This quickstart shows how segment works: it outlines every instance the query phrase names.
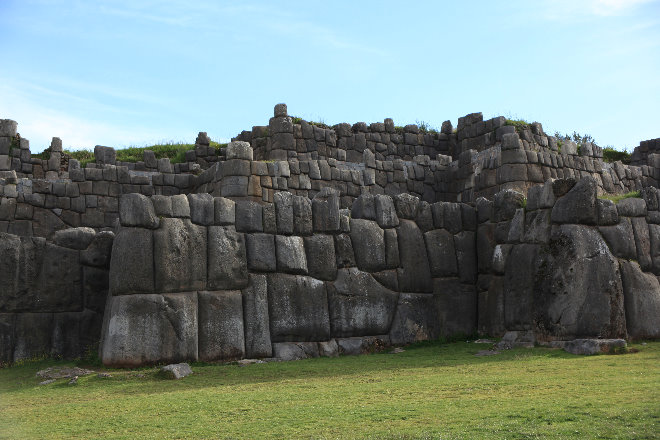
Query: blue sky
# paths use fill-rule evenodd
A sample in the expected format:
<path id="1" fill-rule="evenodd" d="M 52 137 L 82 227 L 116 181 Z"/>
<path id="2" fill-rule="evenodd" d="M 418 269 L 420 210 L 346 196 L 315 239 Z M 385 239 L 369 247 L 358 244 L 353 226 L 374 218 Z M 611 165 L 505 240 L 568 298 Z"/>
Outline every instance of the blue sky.
<path id="1" fill-rule="evenodd" d="M 445 120 L 480 111 L 488 118 L 500 115 L 542 122 L 547 133 L 577 131 L 591 134 L 599 144 L 631 149 L 644 139 L 660 137 L 660 0 L 415 1 L 370 1 L 242 2 L 158 0 L 146 1 L 0 0 L 0 54 L 0 117 L 18 120 L 21 135 L 30 139 L 33 152 L 44 150 L 53 135 L 61 137 L 66 148 L 91 148 L 97 144 L 118 147 L 168 141 L 194 142 L 197 132 L 206 130 L 213 140 L 225 140 L 254 125 L 266 125 L 276 103 L 287 102 L 290 114 L 331 124 L 356 121 L 375 122 L 391 116 L 397 125 L 425 121 L 437 127 Z"/>

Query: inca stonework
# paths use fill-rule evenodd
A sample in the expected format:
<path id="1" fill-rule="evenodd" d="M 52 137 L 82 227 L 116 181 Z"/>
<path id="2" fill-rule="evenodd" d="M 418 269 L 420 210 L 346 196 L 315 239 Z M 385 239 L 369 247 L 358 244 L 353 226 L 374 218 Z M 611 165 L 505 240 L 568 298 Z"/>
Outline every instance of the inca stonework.
<path id="1" fill-rule="evenodd" d="M 601 149 L 594 145 L 559 144 L 536 123 L 518 132 L 501 117 L 484 121 L 480 113 L 460 118 L 455 131 L 447 120 L 439 133 L 422 133 L 416 125 L 397 129 L 392 122 L 324 127 L 288 117 L 286 106 L 279 103 L 268 125 L 243 132 L 218 154 L 202 132 L 183 163 L 173 164 L 146 151 L 142 163 L 117 163 L 113 148 L 95 147 L 96 161 L 84 167 L 62 155 L 62 142 L 54 137 L 49 160 L 32 158 L 27 139 L 18 139 L 16 122 L 0 120 L 0 363 L 48 354 L 73 358 L 96 346 L 105 365 L 126 366 L 193 360 L 217 361 L 276 357 L 287 359 L 361 352 L 369 347 L 477 333 L 499 336 L 514 330 L 525 340 L 549 341 L 582 338 L 660 338 L 660 139 L 642 142 L 633 155 L 633 166 L 603 163 Z M 598 195 L 639 190 L 642 197 L 625 199 L 616 204 Z"/>

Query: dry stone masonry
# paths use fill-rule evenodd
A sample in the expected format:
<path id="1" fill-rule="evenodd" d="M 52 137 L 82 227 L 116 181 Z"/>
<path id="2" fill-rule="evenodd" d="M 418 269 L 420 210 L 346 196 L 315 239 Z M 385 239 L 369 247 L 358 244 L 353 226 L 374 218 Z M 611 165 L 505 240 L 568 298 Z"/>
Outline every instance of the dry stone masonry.
<path id="1" fill-rule="evenodd" d="M 478 333 L 496 336 L 518 334 L 527 343 L 538 341 L 559 345 L 579 338 L 659 338 L 660 334 L 660 204 L 657 140 L 643 142 L 634 154 L 634 166 L 603 163 L 601 150 L 594 145 L 559 144 L 536 123 L 518 132 L 501 117 L 484 121 L 480 113 L 460 117 L 456 131 L 448 120 L 440 132 L 424 133 L 416 126 L 396 127 L 390 118 L 382 123 L 324 126 L 288 117 L 286 106 L 279 103 L 268 125 L 243 132 L 219 153 L 202 132 L 183 163 L 173 164 L 145 150 L 143 162 L 119 163 L 113 148 L 96 146 L 95 161 L 84 168 L 63 153 L 61 140 L 53 138 L 49 159 L 31 158 L 28 140 L 19 137 L 15 121 L 0 120 L 0 363 L 45 355 L 77 357 L 96 346 L 105 365 L 128 366 L 201 360 L 216 361 L 273 357 L 287 359 L 359 353 L 375 347 Z M 598 196 L 638 190 L 641 196 L 614 203 Z"/>

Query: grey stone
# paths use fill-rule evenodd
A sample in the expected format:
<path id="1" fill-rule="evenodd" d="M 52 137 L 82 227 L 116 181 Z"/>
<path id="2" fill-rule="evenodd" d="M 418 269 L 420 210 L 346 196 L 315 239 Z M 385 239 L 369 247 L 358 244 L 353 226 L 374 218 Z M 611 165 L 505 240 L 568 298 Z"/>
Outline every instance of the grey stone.
<path id="1" fill-rule="evenodd" d="M 399 244 L 399 254 L 401 267 L 398 271 L 398 277 L 400 289 L 405 292 L 432 292 L 432 287 L 431 276 L 424 238 L 420 230 L 415 223 L 409 220 L 401 220 L 397 232 Z"/>
<path id="2" fill-rule="evenodd" d="M 172 364 L 164 366 L 160 368 L 160 372 L 162 376 L 168 379 L 178 380 L 190 375 L 193 373 L 188 363 L 179 363 L 177 364 Z"/>
<path id="3" fill-rule="evenodd" d="M 518 192 L 511 190 L 504 190 L 496 194 L 493 207 L 493 221 L 500 222 L 510 220 L 514 217 L 516 210 L 523 206 L 525 199 L 524 195 Z"/>
<path id="4" fill-rule="evenodd" d="M 249 279 L 249 284 L 243 291 L 243 310 L 245 338 L 245 355 L 249 358 L 263 358 L 272 356 L 272 348 L 270 335 L 267 290 L 267 280 L 265 275 L 260 275 L 250 274 Z"/>
<path id="5" fill-rule="evenodd" d="M 97 164 L 110 164 L 114 165 L 116 161 L 116 152 L 113 148 L 97 145 L 94 149 L 94 153 L 95 159 Z"/>
<path id="6" fill-rule="evenodd" d="M 318 344 L 315 342 L 277 342 L 273 344 L 273 356 L 284 361 L 290 361 L 311 358 L 315 358 L 319 357 L 319 353 Z"/>
<path id="7" fill-rule="evenodd" d="M 459 273 L 456 259 L 456 252 L 454 246 L 454 236 L 445 230 L 437 229 L 437 230 L 426 232 L 424 236 L 430 266 L 431 274 L 434 278 L 439 277 L 446 277 L 455 276 Z"/>
<path id="8" fill-rule="evenodd" d="M 553 231 L 550 243 L 539 251 L 533 288 L 537 331 L 541 334 L 564 338 L 571 337 L 625 337 L 626 331 L 622 287 L 618 262 L 610 252 L 601 236 L 592 228 L 580 225 L 563 225 Z M 511 267 L 507 263 L 507 275 L 510 271 L 522 272 L 526 268 L 521 268 L 522 256 L 512 253 L 509 259 Z"/>
<path id="9" fill-rule="evenodd" d="M 207 284 L 207 231 L 205 227 L 193 224 L 187 219 L 162 219 L 160 228 L 154 231 L 154 270 L 155 292 L 161 293 L 195 291 L 205 289 Z"/>
<path id="10" fill-rule="evenodd" d="M 80 253 L 80 262 L 86 265 L 98 267 L 107 267 L 109 266 L 115 234 L 110 231 L 102 231 L 96 234 L 88 247 Z"/>
<path id="11" fill-rule="evenodd" d="M 351 218 L 356 219 L 376 220 L 376 215 L 375 196 L 372 194 L 361 194 L 353 203 L 351 210 Z"/>
<path id="12" fill-rule="evenodd" d="M 234 225 L 236 217 L 235 210 L 235 203 L 233 200 L 222 197 L 214 197 L 214 224 L 221 226 Z"/>
<path id="13" fill-rule="evenodd" d="M 477 275 L 477 260 L 475 232 L 469 231 L 464 231 L 454 236 L 454 244 L 456 251 L 456 258 L 458 262 L 458 266 L 459 278 L 462 283 L 472 284 L 476 283 Z"/>
<path id="14" fill-rule="evenodd" d="M 597 224 L 598 216 L 597 192 L 598 188 L 596 180 L 592 177 L 585 177 L 578 182 L 566 195 L 557 200 L 552 210 L 552 221 L 555 223 L 563 223 L 586 224 L 593 225 Z"/>
<path id="15" fill-rule="evenodd" d="M 350 236 L 357 266 L 361 270 L 369 272 L 376 272 L 386 269 L 384 232 L 375 221 L 356 219 L 352 219 Z"/>
<path id="16" fill-rule="evenodd" d="M 399 225 L 399 221 L 393 201 L 391 197 L 384 195 L 374 195 L 375 209 L 375 219 L 382 228 L 391 228 Z"/>
<path id="17" fill-rule="evenodd" d="M 522 241 L 529 243 L 539 244 L 548 242 L 550 238 L 551 228 L 551 209 L 538 209 L 538 210 L 526 213 L 525 220 L 524 234 L 522 238 Z"/>
<path id="18" fill-rule="evenodd" d="M 328 298 L 330 317 L 330 326 L 333 337 L 345 337 L 370 335 L 387 333 L 395 311 L 398 298 L 398 293 L 385 288 L 376 281 L 370 274 L 351 268 L 351 269 L 339 269 L 336 281 L 328 284 Z"/>
<path id="19" fill-rule="evenodd" d="M 271 340 L 275 342 L 317 341 L 327 341 L 330 337 L 330 328 L 326 288 L 324 283 L 311 277 L 283 274 L 268 274 L 268 294 Z"/>
<path id="20" fill-rule="evenodd" d="M 53 236 L 53 242 L 59 246 L 61 246 L 72 249 L 80 250 L 84 250 L 90 245 L 96 234 L 93 228 L 80 227 L 78 228 L 73 228 L 56 231 Z"/>
<path id="21" fill-rule="evenodd" d="M 144 293 L 153 293 L 154 287 L 153 242 L 153 232 L 142 228 L 121 228 L 114 240 L 110 265 L 110 291 L 112 295 L 118 295 Z"/>
<path id="22" fill-rule="evenodd" d="M 210 226 L 208 229 L 208 282 L 207 287 L 210 290 L 233 290 L 245 288 L 248 284 L 248 275 L 246 251 L 244 234 L 237 233 L 233 227 L 229 226 Z"/>
<path id="23" fill-rule="evenodd" d="M 339 348 L 336 339 L 332 339 L 327 341 L 318 342 L 318 349 L 320 357 L 339 357 Z"/>
<path id="24" fill-rule="evenodd" d="M 293 204 L 293 195 L 288 192 L 279 192 L 274 195 L 274 201 L 276 216 L 277 230 L 278 234 L 289 235 L 293 233 L 294 227 Z"/>
<path id="25" fill-rule="evenodd" d="M 602 226 L 598 228 L 612 253 L 617 257 L 627 259 L 637 259 L 637 253 L 633 230 L 631 221 L 627 218 L 622 218 L 616 226 Z"/>
<path id="26" fill-rule="evenodd" d="M 122 367 L 132 367 L 164 362 L 178 362 L 186 360 L 197 360 L 198 344 L 197 333 L 198 329 L 197 314 L 197 294 L 193 292 L 172 294 L 143 294 L 119 296 L 112 297 L 106 312 L 108 319 L 104 324 L 103 339 L 100 351 L 101 359 L 105 366 Z"/>
<path id="27" fill-rule="evenodd" d="M 556 201 L 553 189 L 553 181 L 549 179 L 544 185 L 535 185 L 528 190 L 527 199 L 527 204 L 526 208 L 531 211 L 538 209 L 552 208 Z"/>
<path id="28" fill-rule="evenodd" d="M 660 284 L 655 276 L 643 272 L 639 264 L 633 261 L 619 260 L 622 278 L 627 332 L 628 336 L 637 339 L 651 339 L 660 337 Z"/>
<path id="29" fill-rule="evenodd" d="M 336 259 L 334 245 L 334 240 L 332 235 L 316 234 L 315 235 L 304 238 L 304 242 L 307 264 L 310 276 L 322 280 L 331 281 L 335 280 L 337 273 Z"/>
<path id="30" fill-rule="evenodd" d="M 608 226 L 615 225 L 619 223 L 619 218 L 617 208 L 613 201 L 605 199 L 598 199 L 598 225 L 603 226 Z"/>
<path id="31" fill-rule="evenodd" d="M 395 196 L 393 198 L 397 216 L 402 219 L 414 220 L 417 216 L 420 202 L 419 198 L 412 195 L 406 193 L 402 193 Z"/>
<path id="32" fill-rule="evenodd" d="M 228 360 L 242 359 L 245 355 L 245 349 L 242 296 L 240 291 L 203 291 L 198 293 L 198 351 L 199 359 L 203 361 Z"/>
<path id="33" fill-rule="evenodd" d="M 293 226 L 293 230 L 296 235 L 303 235 L 301 236 L 311 235 L 313 231 L 312 214 L 312 202 L 307 197 L 299 196 L 293 196 L 293 213 L 294 217 Z M 334 219 L 333 221 L 329 223 L 334 223 Z"/>
<path id="34" fill-rule="evenodd" d="M 263 232 L 263 210 L 262 205 L 257 202 L 249 201 L 240 201 L 236 203 L 235 211 L 236 221 L 236 230 L 240 232 Z"/>
<path id="35" fill-rule="evenodd" d="M 214 202 L 214 198 L 209 194 L 204 193 L 200 194 L 188 194 L 188 198 L 190 210 L 190 217 L 193 223 L 206 226 L 214 224 L 215 215 Z"/>
<path id="36" fill-rule="evenodd" d="M 441 336 L 450 337 L 473 334 L 476 330 L 477 326 L 477 307 L 478 301 L 476 291 L 474 287 L 469 285 L 461 284 L 457 278 L 439 278 L 433 280 L 433 294 L 438 317 L 437 330 Z"/>
<path id="37" fill-rule="evenodd" d="M 171 197 L 172 211 L 172 217 L 179 218 L 191 218 L 190 206 L 186 195 L 181 194 L 179 195 L 175 195 Z"/>
<path id="38" fill-rule="evenodd" d="M 381 351 L 391 344 L 387 335 L 382 335 L 380 336 L 352 337 L 348 338 L 337 338 L 336 340 L 339 352 L 343 355 L 359 355 Z"/>
<path id="39" fill-rule="evenodd" d="M 650 252 L 650 241 L 649 228 L 644 217 L 633 217 L 631 219 L 634 235 L 635 245 L 637 252 L 637 260 L 643 271 L 650 271 L 652 268 L 652 262 Z"/>
<path id="40" fill-rule="evenodd" d="M 167 196 L 159 195 L 155 195 L 151 197 L 154 208 L 156 215 L 160 217 L 173 217 L 172 212 L 172 198 Z"/>
<path id="41" fill-rule="evenodd" d="M 437 338 L 440 334 L 440 330 L 438 326 L 438 317 L 434 295 L 427 294 L 401 293 L 400 296 L 389 334 L 391 344 L 407 344 L 427 340 L 432 340 Z"/>
<path id="42" fill-rule="evenodd" d="M 558 179 L 552 182 L 553 192 L 556 198 L 562 197 L 570 191 L 574 187 L 577 182 L 574 178 L 566 178 L 564 179 Z"/>
<path id="43" fill-rule="evenodd" d="M 159 224 L 159 220 L 156 214 L 151 200 L 142 194 L 132 193 L 121 196 L 119 203 L 119 209 L 120 219 L 122 226 L 132 226 L 153 229 L 157 228 Z"/>
<path id="44" fill-rule="evenodd" d="M 253 159 L 253 150 L 249 143 L 240 141 L 229 142 L 225 150 L 226 152 L 226 160 L 236 159 L 240 159 L 252 161 Z"/>
<path id="45" fill-rule="evenodd" d="M 567 341 L 562 344 L 564 351 L 578 355 L 589 355 L 615 353 L 625 351 L 627 345 L 625 339 L 576 339 L 571 341 Z"/>
<path id="46" fill-rule="evenodd" d="M 354 253 L 350 236 L 347 234 L 339 234 L 334 236 L 335 244 L 336 264 L 338 268 L 354 267 L 356 265 Z"/>
<path id="47" fill-rule="evenodd" d="M 277 263 L 275 245 L 275 238 L 272 234 L 255 233 L 246 235 L 247 263 L 249 271 L 266 272 L 274 272 L 277 268 Z"/>
<path id="48" fill-rule="evenodd" d="M 314 198 L 312 201 L 313 227 L 315 232 L 339 232 L 340 228 L 339 203 L 339 192 L 329 187 L 324 187 Z"/>
<path id="49" fill-rule="evenodd" d="M 396 269 L 400 265 L 399 250 L 399 246 L 398 241 L 397 234 L 395 229 L 384 229 L 385 243 L 385 258 L 387 267 L 392 269 Z"/>
<path id="50" fill-rule="evenodd" d="M 632 197 L 630 198 L 626 198 L 618 202 L 616 205 L 619 216 L 634 217 L 641 217 L 646 216 L 647 212 L 646 204 L 643 198 Z"/>
<path id="51" fill-rule="evenodd" d="M 306 274 L 308 269 L 303 238 L 295 236 L 288 236 L 276 235 L 276 244 L 277 266 L 278 271 L 295 274 Z"/>

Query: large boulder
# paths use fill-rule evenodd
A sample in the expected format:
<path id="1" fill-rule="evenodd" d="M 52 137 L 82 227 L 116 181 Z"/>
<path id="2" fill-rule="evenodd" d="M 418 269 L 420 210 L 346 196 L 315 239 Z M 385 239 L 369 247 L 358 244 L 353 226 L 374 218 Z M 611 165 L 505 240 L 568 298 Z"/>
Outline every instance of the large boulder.
<path id="1" fill-rule="evenodd" d="M 425 233 L 424 237 L 426 245 L 427 254 L 429 259 L 431 273 L 433 277 L 444 277 L 457 275 L 458 271 L 456 253 L 454 245 L 454 237 L 450 233 L 443 229 L 437 229 Z"/>
<path id="2" fill-rule="evenodd" d="M 132 367 L 155 363 L 176 362 L 188 360 L 197 360 L 198 346 L 197 295 L 194 291 L 190 293 L 125 295 L 113 297 L 106 311 L 108 318 L 104 324 L 101 358 L 104 365 L 118 367 Z"/>
<path id="3" fill-rule="evenodd" d="M 256 358 L 271 357 L 272 353 L 272 349 L 269 325 L 269 317 L 267 291 L 267 280 L 265 275 L 259 275 L 251 274 L 248 287 L 243 290 L 243 310 L 245 341 L 245 356 L 248 358 Z"/>
<path id="4" fill-rule="evenodd" d="M 564 224 L 566 223 L 595 225 L 598 221 L 598 209 L 597 196 L 598 186 L 596 180 L 592 177 L 585 177 L 579 181 L 562 197 L 558 199 L 553 208 L 551 216 L 552 222 Z"/>
<path id="5" fill-rule="evenodd" d="M 202 290 L 206 288 L 207 278 L 207 231 L 205 227 L 193 224 L 189 219 L 169 218 L 163 218 L 161 222 L 160 228 L 154 231 L 154 270 L 155 292 L 163 293 Z"/>
<path id="6" fill-rule="evenodd" d="M 633 261 L 619 260 L 623 286 L 627 332 L 630 337 L 638 339 L 651 338 L 660 338 L 660 284 L 654 275 L 643 272 L 638 263 Z"/>
<path id="7" fill-rule="evenodd" d="M 306 276 L 282 274 L 268 274 L 268 295 L 271 341 L 276 342 L 319 341 L 329 340 L 330 335 L 330 328 L 327 297 L 325 284 L 321 281 Z"/>
<path id="8" fill-rule="evenodd" d="M 400 220 L 400 224 L 397 228 L 397 232 L 399 247 L 400 268 L 398 271 L 399 287 L 401 291 L 408 292 L 432 292 L 433 289 L 428 257 L 426 251 L 426 247 L 422 233 L 415 222 L 408 220 Z"/>
<path id="9" fill-rule="evenodd" d="M 384 334 L 388 333 L 398 299 L 398 293 L 385 288 L 380 284 L 368 273 L 352 268 L 350 269 L 339 269 L 335 283 L 328 283 L 328 296 L 331 332 L 333 337 L 345 337 Z"/>
<path id="10" fill-rule="evenodd" d="M 384 232 L 375 221 L 359 219 L 352 219 L 350 235 L 352 243 L 352 248 L 355 253 L 355 258 L 357 266 L 360 270 L 371 272 L 383 271 L 386 267 L 386 258 Z"/>
<path id="11" fill-rule="evenodd" d="M 228 360 L 242 359 L 245 355 L 245 347 L 242 298 L 241 291 L 203 291 L 198 293 L 198 323 L 199 327 L 198 340 L 198 349 L 199 359 L 203 361 Z"/>
<path id="12" fill-rule="evenodd" d="M 337 274 L 337 269 L 333 235 L 316 234 L 309 237 L 304 237 L 304 243 L 307 259 L 307 263 L 309 274 L 315 278 L 322 280 L 331 281 L 335 279 Z"/>
<path id="13" fill-rule="evenodd" d="M 110 290 L 112 295 L 143 293 L 153 293 L 154 287 L 153 242 L 153 232 L 147 229 L 139 228 L 122 228 L 114 239 L 110 267 Z"/>
<path id="14" fill-rule="evenodd" d="M 477 313 L 478 297 L 474 285 L 461 284 L 459 278 L 442 278 L 433 280 L 433 293 L 438 322 L 436 331 L 441 335 L 446 337 L 459 336 L 465 336 L 475 333 L 477 326 Z"/>
<path id="15" fill-rule="evenodd" d="M 626 324 L 624 312 L 623 293 L 618 262 L 609 250 L 599 233 L 593 228 L 581 225 L 563 225 L 553 231 L 549 244 L 541 248 L 538 255 L 533 291 L 535 298 L 534 316 L 538 333 L 552 337 L 592 337 L 613 338 L 626 337 Z M 519 260 L 512 255 L 508 259 L 513 262 Z M 521 271 L 519 262 L 514 270 Z"/>
<path id="16" fill-rule="evenodd" d="M 157 228 L 159 224 L 159 219 L 156 215 L 153 204 L 149 198 L 141 194 L 135 193 L 121 195 L 119 203 L 119 213 L 121 225 L 129 227 L 141 227 L 153 229 Z"/>
<path id="17" fill-rule="evenodd" d="M 248 276 L 246 250 L 244 234 L 236 232 L 233 226 L 210 226 L 208 229 L 208 289 L 217 290 L 230 290 L 241 289 L 247 286 L 248 282 Z"/>
<path id="18" fill-rule="evenodd" d="M 407 344 L 420 341 L 436 339 L 440 334 L 440 330 L 438 315 L 434 295 L 430 294 L 401 293 L 399 297 L 398 302 L 389 333 L 390 340 L 392 344 Z"/>
<path id="19" fill-rule="evenodd" d="M 506 286 L 504 302 L 505 306 L 505 325 L 508 330 L 529 330 L 532 324 L 533 316 L 534 286 L 534 276 L 537 266 L 536 259 L 539 246 L 530 244 L 520 244 L 512 247 L 506 259 L 504 286 Z"/>

